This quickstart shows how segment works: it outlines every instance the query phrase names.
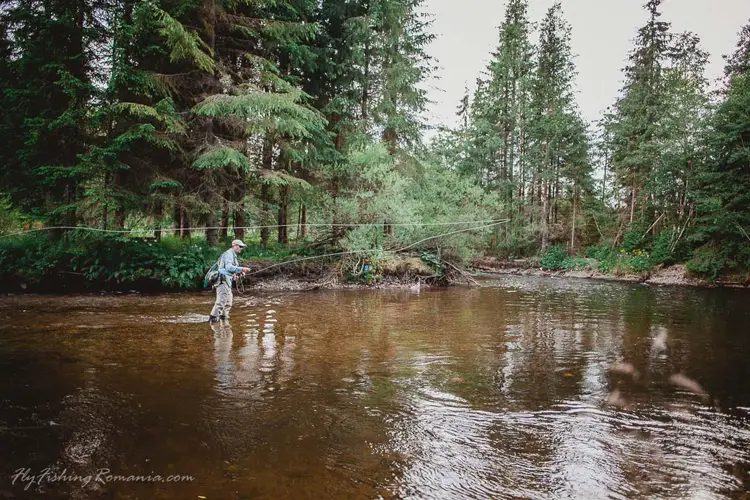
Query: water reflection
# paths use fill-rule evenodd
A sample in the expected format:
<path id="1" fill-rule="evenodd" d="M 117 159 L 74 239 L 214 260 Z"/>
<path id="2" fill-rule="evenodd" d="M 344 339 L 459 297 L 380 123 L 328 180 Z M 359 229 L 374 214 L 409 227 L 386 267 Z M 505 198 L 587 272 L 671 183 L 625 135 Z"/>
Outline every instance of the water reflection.
<path id="1" fill-rule="evenodd" d="M 0 305 L 0 315 L 26 310 L 14 323 L 0 326 L 0 448 L 14 451 L 0 458 L 3 474 L 21 467 L 52 466 L 82 474 L 105 466 L 117 472 L 193 474 L 198 480 L 182 484 L 110 484 L 80 489 L 69 483 L 28 491 L 6 482 L 0 490 L 20 498 L 91 498 L 101 495 L 123 498 L 479 498 L 703 498 L 740 497 L 750 486 L 750 340 L 742 332 L 750 317 L 743 292 L 659 288 L 583 281 L 510 278 L 485 288 L 383 292 L 339 291 L 237 297 L 233 321 L 210 326 L 196 319 L 212 299 L 206 295 L 94 297 L 7 297 Z M 694 382 L 711 397 L 703 399 Z"/>

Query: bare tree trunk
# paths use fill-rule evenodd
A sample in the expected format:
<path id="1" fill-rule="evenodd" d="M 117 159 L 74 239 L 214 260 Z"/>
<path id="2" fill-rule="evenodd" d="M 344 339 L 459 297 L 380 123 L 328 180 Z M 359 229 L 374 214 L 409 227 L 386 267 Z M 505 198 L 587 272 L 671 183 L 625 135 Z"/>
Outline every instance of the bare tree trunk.
<path id="1" fill-rule="evenodd" d="M 270 195 L 268 185 L 264 182 L 261 186 L 260 198 L 261 204 L 261 230 L 260 228 L 261 246 L 263 249 L 267 249 L 270 233 L 270 229 L 268 225 L 270 221 L 268 217 L 270 212 L 268 200 Z"/>
<path id="2" fill-rule="evenodd" d="M 160 225 L 163 215 L 163 203 L 159 200 L 155 200 L 152 207 L 152 219 L 155 226 Z M 157 241 L 161 241 L 162 235 L 162 230 L 160 226 L 154 230 L 154 236 Z"/>
<path id="3" fill-rule="evenodd" d="M 307 235 L 307 215 L 306 206 L 303 204 L 301 208 L 301 223 L 300 221 L 301 229 L 301 237 L 304 239 Z"/>
<path id="4" fill-rule="evenodd" d="M 221 238 L 226 240 L 228 237 L 228 229 L 230 217 L 230 205 L 228 200 L 222 200 L 222 208 L 220 228 L 219 234 Z"/>
<path id="5" fill-rule="evenodd" d="M 295 241 L 298 242 L 300 241 L 301 227 L 301 218 L 302 208 L 302 204 L 301 202 L 298 208 L 298 215 L 296 233 L 295 237 Z"/>
<path id="6" fill-rule="evenodd" d="M 263 179 L 261 179 L 260 199 L 261 205 L 261 214 L 260 221 L 262 226 L 260 232 L 262 248 L 267 248 L 270 234 L 270 228 L 268 227 L 273 219 L 270 209 L 270 200 L 271 194 L 269 184 Z M 262 151 L 262 170 L 269 174 L 273 169 L 273 155 L 274 143 L 269 133 L 264 140 Z"/>
<path id="7" fill-rule="evenodd" d="M 190 238 L 191 236 L 190 219 L 187 210 L 183 208 L 181 211 L 180 224 L 180 236 L 183 238 Z"/>
<path id="8" fill-rule="evenodd" d="M 205 218 L 205 235 L 207 242 L 209 246 L 218 246 L 219 237 L 219 233 L 216 227 L 217 223 L 217 219 L 215 214 L 212 210 Z"/>
<path id="9" fill-rule="evenodd" d="M 109 212 L 107 200 L 105 198 L 105 202 L 102 205 L 102 213 L 101 217 L 102 229 L 107 230 L 108 228 L 108 214 Z M 104 176 L 104 186 L 106 192 L 110 179 L 110 175 L 107 171 Z"/>
<path id="10" fill-rule="evenodd" d="M 629 224 L 632 225 L 634 220 L 635 207 L 636 203 L 636 182 L 634 179 L 631 195 L 630 211 L 630 215 Z"/>
<path id="11" fill-rule="evenodd" d="M 125 225 L 126 212 L 124 207 L 122 201 L 118 201 L 115 208 L 114 215 L 114 225 L 116 229 L 124 229 Z M 125 173 L 122 171 L 118 171 L 113 175 L 112 182 L 113 191 L 118 194 L 122 185 L 125 183 Z"/>
<path id="12" fill-rule="evenodd" d="M 339 205 L 338 201 L 339 189 L 339 182 L 338 177 L 334 177 L 332 184 L 333 211 L 332 222 L 332 235 L 334 244 L 337 243 L 340 238 L 342 233 L 340 223 Z"/>
<path id="13" fill-rule="evenodd" d="M 234 231 L 234 236 L 239 239 L 245 239 L 245 209 L 244 196 L 239 202 L 235 210 Z"/>
<path id="14" fill-rule="evenodd" d="M 278 242 L 283 245 L 288 245 L 288 217 L 289 195 L 289 186 L 283 186 L 279 188 L 280 193 L 279 197 L 278 220 Z"/>
<path id="15" fill-rule="evenodd" d="M 181 215 L 182 211 L 180 206 L 176 204 L 172 210 L 172 218 L 174 222 L 174 227 L 173 236 L 181 236 Z"/>
<path id="16" fill-rule="evenodd" d="M 577 193 L 577 182 L 574 182 L 573 198 L 572 211 L 572 220 L 571 241 L 570 245 L 571 251 L 574 251 L 575 245 L 576 218 Z"/>
<path id="17" fill-rule="evenodd" d="M 542 206 L 541 223 L 542 236 L 541 251 L 542 253 L 546 251 L 549 245 L 549 187 L 547 181 L 542 181 L 540 190 Z"/>

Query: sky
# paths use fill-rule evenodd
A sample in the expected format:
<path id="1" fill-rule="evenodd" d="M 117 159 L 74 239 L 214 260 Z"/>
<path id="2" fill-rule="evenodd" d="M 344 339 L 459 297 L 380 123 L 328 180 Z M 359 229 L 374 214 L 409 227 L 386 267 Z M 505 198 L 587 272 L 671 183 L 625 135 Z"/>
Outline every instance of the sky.
<path id="1" fill-rule="evenodd" d="M 428 53 L 437 60 L 439 68 L 435 75 L 437 79 L 429 83 L 429 97 L 433 102 L 427 114 L 430 125 L 452 126 L 458 123 L 455 114 L 467 85 L 473 93 L 476 80 L 489 63 L 490 55 L 498 46 L 498 28 L 504 17 L 506 0 L 425 0 L 424 10 L 433 15 L 431 30 L 437 37 L 428 49 Z M 647 14 L 642 7 L 646 0 L 561 0 L 563 12 L 572 28 L 572 50 L 577 68 L 577 101 L 584 118 L 590 122 L 597 120 L 604 109 L 613 103 L 622 84 L 622 70 L 638 29 L 647 22 Z M 724 64 L 723 55 L 733 53 L 738 39 L 739 32 L 750 20 L 750 0 L 664 0 L 661 20 L 671 22 L 674 32 L 691 31 L 700 36 L 702 48 L 710 54 L 706 77 L 713 83 L 722 76 Z M 529 0 L 529 17 L 532 22 L 540 22 L 554 0 Z"/>

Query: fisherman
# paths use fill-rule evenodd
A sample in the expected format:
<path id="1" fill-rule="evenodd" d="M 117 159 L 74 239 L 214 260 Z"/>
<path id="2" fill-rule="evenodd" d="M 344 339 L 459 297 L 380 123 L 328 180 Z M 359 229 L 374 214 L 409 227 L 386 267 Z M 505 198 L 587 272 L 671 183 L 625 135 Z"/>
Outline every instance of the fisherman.
<path id="1" fill-rule="evenodd" d="M 221 320 L 229 320 L 229 312 L 232 306 L 233 299 L 232 288 L 232 281 L 235 277 L 235 273 L 247 273 L 251 270 L 246 267 L 239 267 L 237 257 L 247 245 L 240 239 L 236 239 L 232 241 L 231 248 L 224 252 L 221 256 L 218 262 L 219 274 L 219 281 L 214 287 L 216 290 L 216 300 L 209 317 L 209 323 L 215 323 Z"/>

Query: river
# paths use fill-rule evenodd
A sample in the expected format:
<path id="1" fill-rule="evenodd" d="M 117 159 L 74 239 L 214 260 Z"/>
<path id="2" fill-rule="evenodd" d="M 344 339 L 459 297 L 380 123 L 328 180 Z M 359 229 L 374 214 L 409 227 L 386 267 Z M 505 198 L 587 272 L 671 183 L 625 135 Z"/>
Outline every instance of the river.
<path id="1" fill-rule="evenodd" d="M 0 498 L 236 499 L 517 498 L 748 498 L 750 479 L 750 295 L 745 291 L 664 288 L 622 283 L 508 276 L 476 288 L 404 290 L 329 290 L 236 295 L 230 324 L 210 326 L 205 321 L 213 300 L 211 293 L 150 295 L 3 296 L 0 305 Z"/>

